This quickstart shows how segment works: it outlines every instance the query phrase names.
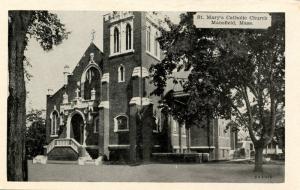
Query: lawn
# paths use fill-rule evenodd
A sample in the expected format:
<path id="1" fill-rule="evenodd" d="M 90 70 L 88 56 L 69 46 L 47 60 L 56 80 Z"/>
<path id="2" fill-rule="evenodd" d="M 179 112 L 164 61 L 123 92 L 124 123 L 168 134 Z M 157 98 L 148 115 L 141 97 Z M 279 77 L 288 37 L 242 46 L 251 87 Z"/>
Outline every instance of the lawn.
<path id="1" fill-rule="evenodd" d="M 82 166 L 69 164 L 48 164 L 44 165 L 40 164 L 33 164 L 30 160 L 28 165 L 29 181 L 59 181 L 88 182 L 92 181 L 103 182 L 234 182 L 241 182 L 246 183 L 250 182 L 259 183 L 273 183 L 284 182 L 284 164 L 270 164 L 264 165 L 264 173 L 253 173 L 254 164 L 236 163 L 227 163 L 223 162 L 217 163 L 195 164 L 162 164 L 156 163 L 144 164 L 136 166 L 120 165 L 99 165 L 101 166 L 86 165 Z"/>

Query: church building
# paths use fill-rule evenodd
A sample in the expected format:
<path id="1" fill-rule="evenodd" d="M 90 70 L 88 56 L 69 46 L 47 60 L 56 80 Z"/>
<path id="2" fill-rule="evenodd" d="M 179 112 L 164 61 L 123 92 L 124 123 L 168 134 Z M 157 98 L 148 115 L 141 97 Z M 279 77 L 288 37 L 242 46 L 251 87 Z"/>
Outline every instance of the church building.
<path id="1" fill-rule="evenodd" d="M 192 126 L 187 130 L 184 125 L 181 125 L 169 115 L 161 112 L 158 102 L 161 98 L 150 94 L 155 87 L 150 82 L 149 69 L 151 65 L 160 61 L 163 56 L 156 38 L 161 34 L 158 28 L 160 23 L 153 12 L 130 12 L 113 12 L 103 16 L 103 52 L 92 42 L 72 72 L 67 65 L 64 72 L 65 81 L 61 88 L 54 93 L 47 96 L 46 130 L 47 144 L 44 149 L 48 160 L 79 160 L 83 163 L 100 158 L 110 160 L 123 160 L 127 161 L 150 160 L 153 153 L 183 153 L 190 152 L 209 153 L 210 160 L 219 160 L 228 159 L 230 151 L 235 148 L 235 134 L 229 130 L 225 131 L 227 120 L 215 119 L 211 122 L 211 126 L 202 128 L 197 126 Z M 175 94 L 179 99 L 189 96 L 176 87 Z M 174 84 L 167 86 L 167 90 L 174 90 Z"/>

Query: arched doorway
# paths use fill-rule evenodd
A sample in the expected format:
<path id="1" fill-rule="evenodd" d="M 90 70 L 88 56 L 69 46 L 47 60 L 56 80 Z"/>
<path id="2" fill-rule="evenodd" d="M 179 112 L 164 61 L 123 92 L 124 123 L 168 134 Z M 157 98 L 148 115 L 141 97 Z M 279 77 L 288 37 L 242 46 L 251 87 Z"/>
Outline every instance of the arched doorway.
<path id="1" fill-rule="evenodd" d="M 83 144 L 84 138 L 84 121 L 81 115 L 77 113 L 76 114 L 72 116 L 71 123 L 71 127 L 73 131 L 73 134 L 74 138 L 78 143 Z"/>

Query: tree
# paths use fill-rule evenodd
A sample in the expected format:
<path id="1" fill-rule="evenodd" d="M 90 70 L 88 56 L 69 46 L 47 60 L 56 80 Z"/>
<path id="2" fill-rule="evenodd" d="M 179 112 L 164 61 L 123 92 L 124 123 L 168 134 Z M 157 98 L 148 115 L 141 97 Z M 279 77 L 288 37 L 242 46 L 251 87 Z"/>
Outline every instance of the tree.
<path id="1" fill-rule="evenodd" d="M 31 159 L 36 156 L 38 155 L 42 155 L 44 150 L 43 146 L 45 145 L 46 141 L 46 133 L 45 120 L 42 115 L 42 111 L 38 110 L 31 110 L 26 116 L 27 123 L 29 126 L 27 127 L 26 134 L 25 146 L 26 148 L 26 157 Z"/>
<path id="2" fill-rule="evenodd" d="M 284 107 L 284 91 L 285 87 L 284 80 L 285 70 L 284 47 L 284 14 L 272 14 L 272 26 L 265 30 L 235 29 L 208 29 L 196 28 L 193 22 L 193 17 L 194 13 L 181 14 L 181 22 L 177 25 L 173 24 L 167 19 L 169 30 L 161 29 L 162 35 L 158 40 L 165 55 L 164 59 L 156 65 L 152 65 L 151 70 L 153 83 L 156 87 L 152 94 L 163 95 L 167 80 L 174 69 L 181 70 L 181 69 L 190 70 L 187 80 L 183 81 L 179 79 L 184 91 L 189 93 L 189 97 L 187 103 L 179 109 L 174 106 L 174 98 L 165 98 L 162 102 L 172 115 L 180 121 L 187 122 L 202 121 L 209 118 L 218 117 L 232 120 L 231 124 L 237 128 L 243 127 L 247 129 L 255 147 L 255 171 L 262 171 L 263 148 L 273 139 L 275 127 L 276 114 L 279 107 Z M 172 78 L 176 82 L 179 80 Z"/>
<path id="3" fill-rule="evenodd" d="M 8 48 L 9 60 L 8 64 L 9 74 L 9 87 L 8 108 L 7 115 L 8 119 L 7 138 L 7 177 L 9 181 L 21 181 L 26 179 L 26 170 L 25 147 L 25 132 L 26 110 L 25 106 L 26 98 L 26 93 L 24 77 L 25 72 L 24 69 L 24 61 L 26 60 L 24 53 L 29 38 L 35 38 L 39 43 L 43 49 L 47 51 L 52 49 L 53 45 L 57 45 L 61 43 L 63 39 L 67 38 L 69 33 L 65 31 L 65 26 L 60 21 L 56 15 L 48 12 L 49 11 L 9 11 L 9 18 L 8 23 L 9 27 L 8 38 Z"/>

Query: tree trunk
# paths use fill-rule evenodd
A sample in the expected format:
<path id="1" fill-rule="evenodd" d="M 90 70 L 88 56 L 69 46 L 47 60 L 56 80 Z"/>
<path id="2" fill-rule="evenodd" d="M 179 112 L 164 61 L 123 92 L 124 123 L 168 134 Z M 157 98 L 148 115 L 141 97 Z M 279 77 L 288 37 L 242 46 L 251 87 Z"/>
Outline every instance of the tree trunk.
<path id="1" fill-rule="evenodd" d="M 26 45 L 26 41 L 25 39 L 28 25 L 31 19 L 31 12 L 27 11 L 12 11 L 8 13 L 10 17 L 9 26 L 9 38 L 8 42 L 9 48 L 9 61 L 8 65 L 9 73 L 9 89 L 8 106 L 7 115 L 8 119 L 7 134 L 7 181 L 22 181 L 27 179 L 27 162 L 25 158 L 25 146 L 26 114 L 25 102 L 26 100 L 26 93 L 24 77 L 24 69 L 23 64 L 24 56 L 24 52 Z"/>
<path id="2" fill-rule="evenodd" d="M 255 147 L 255 166 L 254 171 L 257 172 L 262 172 L 263 170 L 263 147 Z"/>

